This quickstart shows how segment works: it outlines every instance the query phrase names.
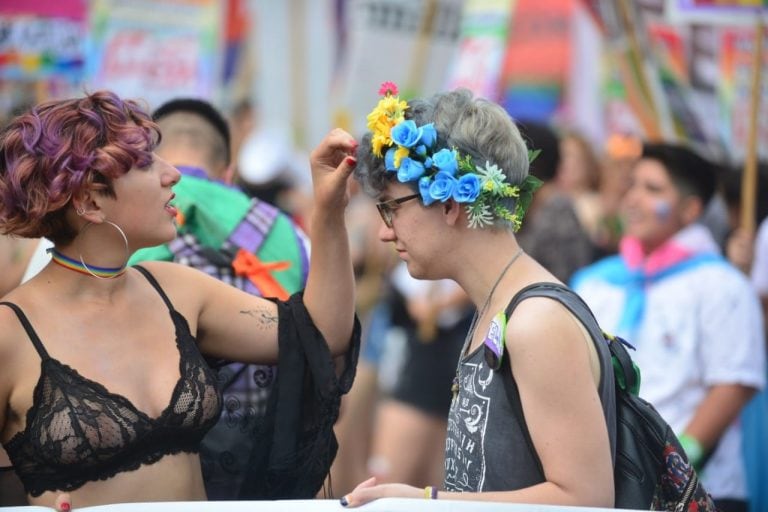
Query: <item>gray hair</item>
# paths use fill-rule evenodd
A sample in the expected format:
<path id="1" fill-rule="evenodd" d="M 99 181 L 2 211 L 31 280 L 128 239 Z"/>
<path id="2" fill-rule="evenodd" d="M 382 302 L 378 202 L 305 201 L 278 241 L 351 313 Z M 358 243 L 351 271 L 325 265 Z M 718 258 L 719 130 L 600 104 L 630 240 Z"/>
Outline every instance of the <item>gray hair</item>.
<path id="1" fill-rule="evenodd" d="M 438 134 L 436 148 L 454 148 L 462 155 L 469 155 L 476 166 L 497 165 L 507 177 L 507 182 L 512 185 L 520 185 L 527 176 L 529 167 L 527 147 L 515 123 L 504 109 L 496 103 L 474 96 L 469 90 L 459 89 L 451 92 L 439 93 L 429 98 L 408 101 L 408 108 L 405 112 L 406 119 L 412 119 L 419 127 L 432 122 Z M 366 193 L 374 197 L 380 195 L 390 182 L 396 181 L 396 173 L 386 171 L 383 158 L 374 155 L 371 148 L 371 132 L 365 132 L 357 152 L 358 163 L 354 173 Z M 508 198 L 502 203 L 512 211 L 516 199 Z M 495 224 L 499 226 L 511 227 L 510 222 L 497 218 Z M 418 181 L 407 183 L 418 192 Z"/>

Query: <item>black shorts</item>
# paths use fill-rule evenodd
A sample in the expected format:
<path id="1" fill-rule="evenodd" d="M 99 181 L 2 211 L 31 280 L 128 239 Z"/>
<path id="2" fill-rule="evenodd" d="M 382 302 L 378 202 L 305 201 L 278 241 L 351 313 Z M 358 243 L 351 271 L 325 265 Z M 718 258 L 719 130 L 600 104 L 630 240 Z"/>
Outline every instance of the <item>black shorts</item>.
<path id="1" fill-rule="evenodd" d="M 451 389 L 461 349 L 471 322 L 471 310 L 467 311 L 460 321 L 449 328 L 438 328 L 434 339 L 426 340 L 420 338 L 417 326 L 408 316 L 400 297 L 396 297 L 392 304 L 392 328 L 400 328 L 404 334 L 403 351 L 395 376 L 394 384 L 390 393 L 391 398 L 410 405 L 425 413 L 443 418 L 447 418 L 452 396 Z"/>

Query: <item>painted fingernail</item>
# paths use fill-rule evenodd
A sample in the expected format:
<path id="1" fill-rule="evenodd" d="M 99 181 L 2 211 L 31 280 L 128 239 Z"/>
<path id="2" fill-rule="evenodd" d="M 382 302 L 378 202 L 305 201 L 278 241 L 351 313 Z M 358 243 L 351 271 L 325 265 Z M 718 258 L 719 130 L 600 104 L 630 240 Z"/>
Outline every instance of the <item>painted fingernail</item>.
<path id="1" fill-rule="evenodd" d="M 351 156 L 347 156 L 345 160 L 347 164 L 351 166 L 355 166 L 357 162 L 357 160 L 356 158 Z"/>
<path id="2" fill-rule="evenodd" d="M 340 499 L 340 503 L 343 507 L 347 507 L 349 503 L 347 497 L 348 496 L 344 496 Z"/>
<path id="3" fill-rule="evenodd" d="M 60 505 L 61 510 L 65 512 L 69 511 L 71 509 L 71 505 L 69 503 L 65 502 Z"/>

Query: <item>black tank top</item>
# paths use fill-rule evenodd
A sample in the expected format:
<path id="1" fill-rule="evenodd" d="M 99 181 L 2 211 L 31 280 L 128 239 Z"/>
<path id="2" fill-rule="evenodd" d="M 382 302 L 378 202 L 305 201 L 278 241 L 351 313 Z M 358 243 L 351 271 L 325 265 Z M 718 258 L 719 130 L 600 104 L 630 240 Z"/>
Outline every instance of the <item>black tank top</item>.
<path id="1" fill-rule="evenodd" d="M 449 491 L 464 492 L 482 492 L 515 490 L 531 486 L 545 481 L 538 457 L 530 440 L 524 420 L 516 411 L 523 411 L 518 391 L 512 391 L 505 379 L 514 379 L 509 370 L 509 361 L 504 358 L 502 370 L 495 371 L 486 364 L 483 344 L 460 360 L 459 370 L 460 388 L 449 412 L 446 442 L 444 488 Z M 615 400 L 610 354 L 598 326 L 586 306 L 576 294 L 566 287 L 552 283 L 538 283 L 522 289 L 509 304 L 514 307 L 519 301 L 531 296 L 543 296 L 556 300 L 568 308 L 588 331 L 597 351 L 601 374 L 598 389 L 609 434 L 612 454 L 615 446 Z M 507 317 L 512 314 L 508 308 Z"/>
<path id="2" fill-rule="evenodd" d="M 72 491 L 91 481 L 106 480 L 122 472 L 134 470 L 145 464 L 154 463 L 166 455 L 182 452 L 197 452 L 200 439 L 216 423 L 221 411 L 221 395 L 214 376 L 201 355 L 185 318 L 175 310 L 166 295 L 152 275 L 142 267 L 136 266 L 158 292 L 167 306 L 176 331 L 176 342 L 180 355 L 180 378 L 175 387 L 169 404 L 157 419 L 150 418 L 123 396 L 108 391 L 103 385 L 83 377 L 74 369 L 50 357 L 22 310 L 14 304 L 6 302 L 0 303 L 13 309 L 41 357 L 41 374 L 34 390 L 33 404 L 27 413 L 25 429 L 15 434 L 5 447 L 11 461 L 28 494 L 35 497 L 47 491 Z"/>

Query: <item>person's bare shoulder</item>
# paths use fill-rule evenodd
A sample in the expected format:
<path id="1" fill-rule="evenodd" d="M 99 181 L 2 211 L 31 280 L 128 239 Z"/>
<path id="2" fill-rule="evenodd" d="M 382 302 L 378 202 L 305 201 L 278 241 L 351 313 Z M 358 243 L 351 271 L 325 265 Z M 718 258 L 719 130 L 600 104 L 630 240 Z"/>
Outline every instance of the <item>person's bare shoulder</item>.
<path id="1" fill-rule="evenodd" d="M 514 346 L 522 348 L 530 344 L 540 345 L 545 344 L 568 344 L 571 337 L 580 335 L 577 321 L 566 307 L 553 299 L 542 297 L 530 297 L 519 303 L 508 320 L 507 327 L 507 341 L 512 340 Z"/>
<path id="2" fill-rule="evenodd" d="M 168 287 L 168 292 L 174 292 L 177 290 L 187 290 L 202 286 L 208 286 L 212 283 L 219 283 L 219 281 L 200 270 L 195 268 L 174 262 L 158 261 L 145 261 L 139 265 L 144 267 L 160 284 L 164 288 Z"/>
<path id="3" fill-rule="evenodd" d="M 5 413 L 4 409 L 8 401 L 12 386 L 16 378 L 15 372 L 20 366 L 19 361 L 22 355 L 26 351 L 18 349 L 27 336 L 17 317 L 11 308 L 4 305 L 0 307 L 0 419 L 5 420 Z M 2 421 L 0 421 L 0 431 L 2 428 Z"/>
<path id="4" fill-rule="evenodd" d="M 16 351 L 21 336 L 27 336 L 19 319 L 13 309 L 7 305 L 2 305 L 0 308 L 0 367 L 4 367 L 11 359 Z M 14 304 L 19 303 L 23 304 L 20 294 L 15 291 L 1 298 L 0 302 L 9 302 Z"/>
<path id="5" fill-rule="evenodd" d="M 177 309 L 191 309 L 198 310 L 208 294 L 217 287 L 226 286 L 220 281 L 210 276 L 201 270 L 173 262 L 155 261 L 141 262 L 140 266 L 144 268 L 152 275 Z"/>
<path id="6" fill-rule="evenodd" d="M 506 333 L 507 347 L 514 371 L 521 376 L 532 371 L 540 375 L 555 375 L 573 372 L 589 371 L 589 355 L 584 338 L 584 331 L 579 327 L 579 322 L 566 307 L 555 300 L 543 297 L 531 297 L 521 302 L 508 320 Z M 528 362 L 534 363 L 535 368 L 531 368 Z M 574 362 L 584 363 L 574 365 Z"/>

